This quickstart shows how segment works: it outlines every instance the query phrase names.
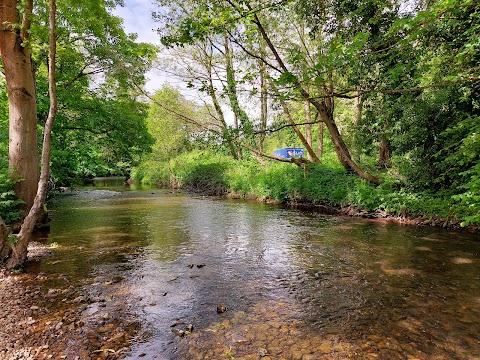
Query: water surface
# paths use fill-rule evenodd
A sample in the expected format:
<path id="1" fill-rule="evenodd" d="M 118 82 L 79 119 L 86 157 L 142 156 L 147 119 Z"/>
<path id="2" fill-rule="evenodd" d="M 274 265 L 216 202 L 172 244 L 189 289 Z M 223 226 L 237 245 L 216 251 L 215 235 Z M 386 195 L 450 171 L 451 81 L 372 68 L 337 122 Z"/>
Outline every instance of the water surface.
<path id="1" fill-rule="evenodd" d="M 91 301 L 84 315 L 109 312 L 120 316 L 126 329 L 132 322 L 137 322 L 132 348 L 121 356 L 132 359 L 315 359 L 473 359 L 480 354 L 480 244 L 478 234 L 392 224 L 332 216 L 256 203 L 210 198 L 157 189 L 137 190 L 119 186 L 105 190 L 98 182 L 95 187 L 57 197 L 50 203 L 54 216 L 48 242 L 57 244 L 53 257 L 42 260 L 36 271 L 68 277 L 73 284 L 84 287 Z M 188 324 L 193 324 L 193 332 L 180 336 Z M 217 305 L 226 306 L 227 312 L 217 313 Z M 95 299 L 108 299 L 103 304 Z"/>

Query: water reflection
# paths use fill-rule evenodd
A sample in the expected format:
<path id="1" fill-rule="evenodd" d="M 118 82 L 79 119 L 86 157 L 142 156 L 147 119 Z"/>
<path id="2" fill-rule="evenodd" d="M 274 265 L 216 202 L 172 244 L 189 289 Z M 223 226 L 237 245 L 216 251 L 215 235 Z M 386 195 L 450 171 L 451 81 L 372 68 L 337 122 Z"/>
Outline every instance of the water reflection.
<path id="1" fill-rule="evenodd" d="M 43 260 L 37 271 L 65 274 L 74 282 L 86 284 L 91 298 L 109 298 L 109 305 L 126 319 L 138 321 L 141 325 L 127 358 L 190 359 L 255 359 L 268 356 L 272 359 L 366 358 L 398 359 L 411 358 L 472 358 L 480 352 L 478 337 L 480 330 L 480 263 L 478 235 L 334 217 L 258 204 L 197 197 L 164 190 L 109 192 L 88 190 L 57 198 L 52 204 L 55 214 L 49 241 L 58 243 L 54 258 Z M 172 329 L 183 330 L 187 324 L 193 324 L 194 331 L 181 338 Z M 219 304 L 225 305 L 229 311 L 218 315 L 216 309 Z M 102 310 L 93 305 L 87 311 L 94 313 Z"/>

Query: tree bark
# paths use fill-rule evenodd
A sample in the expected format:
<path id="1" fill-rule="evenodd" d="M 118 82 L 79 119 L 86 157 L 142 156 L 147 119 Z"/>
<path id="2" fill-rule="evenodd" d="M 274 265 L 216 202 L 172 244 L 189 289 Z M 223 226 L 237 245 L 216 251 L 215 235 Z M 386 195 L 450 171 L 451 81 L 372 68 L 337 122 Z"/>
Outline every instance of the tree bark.
<path id="1" fill-rule="evenodd" d="M 230 47 L 228 37 L 226 33 L 224 36 L 225 58 L 226 71 L 227 79 L 227 93 L 232 111 L 234 116 L 234 127 L 237 133 L 236 136 L 238 140 L 240 133 L 239 125 L 241 124 L 244 130 L 249 127 L 248 121 L 249 123 L 248 117 L 244 110 L 240 108 L 240 104 L 238 100 L 236 84 L 235 73 L 233 65 L 232 55 L 230 51 Z M 243 158 L 242 151 L 241 147 L 237 147 L 237 155 L 240 160 Z"/>
<path id="2" fill-rule="evenodd" d="M 49 53 L 48 76 L 49 88 L 50 106 L 48 116 L 44 128 L 42 152 L 41 167 L 41 174 L 33 204 L 23 222 L 16 243 L 11 245 L 11 253 L 8 258 L 3 260 L 3 263 L 7 269 L 12 269 L 23 265 L 27 259 L 27 249 L 35 226 L 42 212 L 45 201 L 50 170 L 51 134 L 57 111 L 57 100 L 55 74 L 56 42 L 55 20 L 56 16 L 56 0 L 49 0 Z"/>
<path id="3" fill-rule="evenodd" d="M 208 92 L 212 101 L 217 114 L 220 120 L 223 131 L 222 138 L 226 141 L 231 155 L 233 159 L 238 160 L 238 156 L 239 154 L 233 142 L 230 130 L 227 125 L 223 111 L 217 98 L 213 82 L 212 69 L 212 58 L 210 54 L 208 54 L 206 49 L 202 49 L 205 57 L 205 61 L 204 66 L 207 71 L 208 79 Z"/>
<path id="4" fill-rule="evenodd" d="M 5 74 L 9 105 L 9 167 L 13 176 L 17 176 L 24 180 L 17 183 L 14 188 L 18 198 L 24 201 L 25 214 L 31 208 L 37 190 L 38 180 L 38 145 L 36 99 L 36 91 L 29 40 L 30 19 L 33 5 L 32 0 L 27 1 L 21 27 L 20 23 L 20 15 L 18 9 L 20 0 L 3 0 L 0 6 L 0 54 L 2 58 Z"/>
<path id="5" fill-rule="evenodd" d="M 355 127 L 353 133 L 353 138 L 354 156 L 357 162 L 360 158 L 360 155 L 359 157 L 360 151 L 357 138 L 358 124 L 360 123 L 362 115 L 363 109 L 363 99 L 359 91 L 355 91 L 354 106 L 354 121 L 353 123 Z"/>
<path id="6" fill-rule="evenodd" d="M 317 108 L 323 121 L 328 129 L 333 142 L 336 153 L 339 160 L 345 169 L 354 171 L 359 176 L 364 179 L 369 181 L 374 184 L 378 185 L 380 184 L 380 180 L 374 176 L 364 171 L 353 161 L 351 157 L 347 147 L 343 140 L 335 123 L 333 117 L 333 112 L 328 110 L 325 105 L 318 102 L 314 102 L 319 106 Z"/>
<path id="7" fill-rule="evenodd" d="M 4 263 L 4 260 L 7 259 L 11 251 L 11 249 L 8 243 L 8 236 L 9 232 L 7 227 L 5 225 L 2 218 L 0 216 L 0 264 Z"/>
<path id="8" fill-rule="evenodd" d="M 378 166 L 384 168 L 390 168 L 391 166 L 390 157 L 390 153 L 388 143 L 386 136 L 382 136 L 380 147 L 379 155 Z"/>

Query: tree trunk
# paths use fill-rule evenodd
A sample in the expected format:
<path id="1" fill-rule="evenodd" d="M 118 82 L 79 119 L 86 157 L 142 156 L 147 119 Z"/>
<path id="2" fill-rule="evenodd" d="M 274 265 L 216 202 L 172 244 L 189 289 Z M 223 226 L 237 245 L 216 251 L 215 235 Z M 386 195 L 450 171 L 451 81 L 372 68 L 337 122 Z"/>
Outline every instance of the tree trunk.
<path id="1" fill-rule="evenodd" d="M 319 108 L 317 108 L 323 121 L 327 127 L 331 136 L 337 156 L 339 160 L 346 170 L 351 170 L 358 174 L 362 178 L 371 182 L 374 184 L 378 185 L 380 184 L 380 180 L 374 176 L 362 170 L 352 159 L 349 152 L 347 147 L 343 140 L 335 123 L 333 119 L 333 113 L 326 110 L 324 105 Z"/>
<path id="2" fill-rule="evenodd" d="M 361 95 L 359 91 L 355 91 L 354 106 L 354 125 L 353 138 L 354 156 L 356 161 L 360 161 L 360 151 L 357 139 L 358 124 L 359 124 L 362 116 L 363 104 L 363 100 Z"/>
<path id="3" fill-rule="evenodd" d="M 8 236 L 9 232 L 7 227 L 5 225 L 2 218 L 0 216 L 0 264 L 3 264 L 6 258 L 7 259 L 8 258 L 11 251 L 11 247 L 9 245 L 8 240 Z"/>
<path id="4" fill-rule="evenodd" d="M 204 53 L 205 59 L 205 63 L 204 65 L 207 71 L 209 83 L 208 87 L 208 91 L 213 103 L 215 109 L 220 120 L 223 132 L 222 137 L 227 143 L 228 148 L 233 159 L 238 160 L 238 152 L 233 142 L 231 134 L 226 122 L 224 114 L 216 95 L 215 88 L 213 83 L 212 70 L 212 59 L 210 54 L 207 54 L 207 49 L 202 49 Z"/>
<path id="5" fill-rule="evenodd" d="M 57 100 L 55 76 L 56 40 L 55 22 L 56 8 L 56 4 L 55 0 L 49 0 L 49 69 L 48 73 L 50 106 L 48 115 L 44 129 L 41 166 L 41 174 L 33 204 L 23 222 L 15 244 L 11 244 L 11 252 L 7 259 L 2 259 L 3 265 L 8 269 L 12 269 L 23 265 L 27 259 L 27 249 L 35 226 L 42 212 L 47 192 L 47 188 L 50 169 L 51 133 L 56 115 L 57 111 Z"/>
<path id="6" fill-rule="evenodd" d="M 21 1 L 15 0 L 3 0 L 0 6 L 0 24 L 4 24 L 0 30 L 0 54 L 2 58 L 6 81 L 9 105 L 9 167 L 13 176 L 19 176 L 22 180 L 15 185 L 15 190 L 17 197 L 25 202 L 24 207 L 26 214 L 32 206 L 37 189 L 38 181 L 38 146 L 36 100 L 36 93 L 35 82 L 28 36 L 32 5 L 31 0 L 27 2 L 24 17 L 20 28 L 20 15 L 18 9 Z"/>
<path id="7" fill-rule="evenodd" d="M 260 129 L 259 148 L 260 152 L 263 152 L 263 148 L 266 132 L 265 132 L 267 124 L 267 118 L 268 104 L 266 84 L 265 66 L 263 64 L 263 68 L 260 73 L 260 101 L 261 105 L 260 124 Z"/>
<path id="8" fill-rule="evenodd" d="M 300 93 L 304 100 L 308 100 L 316 109 L 320 114 L 322 120 L 326 125 L 329 131 L 336 150 L 337 156 L 346 170 L 354 170 L 358 176 L 375 184 L 380 184 L 380 180 L 374 176 L 362 170 L 351 158 L 349 151 L 340 134 L 336 125 L 333 120 L 334 101 L 333 94 L 334 93 L 332 76 L 330 76 L 329 84 L 325 83 L 323 85 L 326 97 L 321 100 L 317 100 L 311 96 L 298 80 L 294 80 L 293 84 Z M 254 22 L 258 27 L 263 38 L 280 66 L 279 70 L 283 73 L 289 73 L 289 71 L 275 47 L 270 39 L 257 15 L 254 13 Z M 252 7 L 247 4 L 248 9 L 251 11 Z"/>
<path id="9" fill-rule="evenodd" d="M 319 126 L 318 138 L 317 151 L 317 156 L 320 158 L 323 154 L 323 150 L 324 132 L 324 123 L 320 121 Z"/>
<path id="10" fill-rule="evenodd" d="M 311 121 L 310 104 L 308 100 L 307 99 L 304 103 L 305 115 L 306 122 L 305 129 L 305 137 L 307 142 L 312 149 L 312 143 L 311 124 L 310 126 Z M 312 161 L 312 157 L 309 152 L 308 155 L 307 159 L 311 161 Z"/>
<path id="11" fill-rule="evenodd" d="M 382 136 L 381 142 L 380 145 L 379 157 L 378 166 L 382 168 L 390 168 L 391 166 L 390 157 L 390 153 L 388 143 L 386 136 Z"/>
<path id="12" fill-rule="evenodd" d="M 266 133 L 265 132 L 267 124 L 268 98 L 267 89 L 267 85 L 266 76 L 267 76 L 265 63 L 259 59 L 258 62 L 260 69 L 260 104 L 261 108 L 260 119 L 260 130 L 259 143 L 258 147 L 260 152 L 263 152 L 263 147 Z M 266 57 L 265 44 L 260 37 L 260 53 L 262 58 Z"/>
<path id="13" fill-rule="evenodd" d="M 250 127 L 248 116 L 245 111 L 241 108 L 238 100 L 234 67 L 233 66 L 232 55 L 230 51 L 230 47 L 228 38 L 225 33 L 224 37 L 225 57 L 227 81 L 227 93 L 232 111 L 234 116 L 234 127 L 237 133 L 237 139 L 240 135 L 239 125 L 243 125 L 242 126 L 243 131 L 247 130 L 251 130 Z M 243 159 L 241 147 L 237 147 L 238 154 L 237 155 L 239 160 Z"/>

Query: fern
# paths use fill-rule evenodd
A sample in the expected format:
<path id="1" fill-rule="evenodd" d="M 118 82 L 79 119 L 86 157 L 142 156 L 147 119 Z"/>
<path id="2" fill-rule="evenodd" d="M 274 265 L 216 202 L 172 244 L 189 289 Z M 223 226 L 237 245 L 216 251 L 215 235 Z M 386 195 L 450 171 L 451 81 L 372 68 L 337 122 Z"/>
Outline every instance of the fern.
<path id="1" fill-rule="evenodd" d="M 21 200 L 17 199 L 13 190 L 13 187 L 16 181 L 8 177 L 7 172 L 4 170 L 0 172 L 0 216 L 7 224 L 19 219 L 21 215 L 21 211 L 18 205 L 23 203 Z"/>

